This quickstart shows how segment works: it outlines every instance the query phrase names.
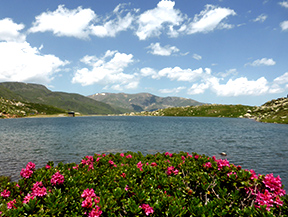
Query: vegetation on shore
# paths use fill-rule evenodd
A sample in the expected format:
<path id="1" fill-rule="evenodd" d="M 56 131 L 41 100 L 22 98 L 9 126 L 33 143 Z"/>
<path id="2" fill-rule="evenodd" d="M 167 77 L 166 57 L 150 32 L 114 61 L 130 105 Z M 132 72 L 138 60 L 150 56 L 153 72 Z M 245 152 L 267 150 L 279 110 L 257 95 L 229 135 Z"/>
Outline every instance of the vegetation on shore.
<path id="1" fill-rule="evenodd" d="M 35 164 L 30 162 L 20 172 L 22 178 L 17 182 L 11 182 L 6 178 L 0 178 L 0 216 L 288 216 L 288 199 L 279 176 L 274 178 L 273 174 L 258 175 L 252 170 L 245 170 L 225 160 L 194 153 L 160 153 L 144 156 L 140 153 L 127 152 L 129 153 L 103 154 L 97 154 L 83 158 L 80 164 L 73 163 L 65 164 L 59 163 L 56 167 L 52 161 L 43 168 L 35 169 Z"/>

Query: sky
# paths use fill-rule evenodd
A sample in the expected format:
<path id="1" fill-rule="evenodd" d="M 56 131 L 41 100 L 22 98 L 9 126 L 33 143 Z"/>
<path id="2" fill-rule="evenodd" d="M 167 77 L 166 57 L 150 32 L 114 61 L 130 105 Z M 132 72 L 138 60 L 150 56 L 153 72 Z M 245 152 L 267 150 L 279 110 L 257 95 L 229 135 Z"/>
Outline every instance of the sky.
<path id="1" fill-rule="evenodd" d="M 0 0 L 0 82 L 12 81 L 43 84 L 50 90 L 81 94 L 85 96 L 105 92 L 120 93 L 135 93 L 146 92 L 159 96 L 175 96 L 189 98 L 206 103 L 229 104 L 260 105 L 272 99 L 288 96 L 288 0 L 171 0 L 154 1 L 150 0 L 84 0 L 51 0 L 47 1 L 31 0 Z"/>

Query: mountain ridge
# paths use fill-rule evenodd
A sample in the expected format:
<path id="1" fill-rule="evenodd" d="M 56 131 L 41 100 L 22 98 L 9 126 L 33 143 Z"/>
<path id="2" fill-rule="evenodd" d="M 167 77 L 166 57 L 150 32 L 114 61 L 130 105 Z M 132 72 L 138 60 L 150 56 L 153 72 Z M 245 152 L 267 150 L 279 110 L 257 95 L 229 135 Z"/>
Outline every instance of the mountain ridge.
<path id="1" fill-rule="evenodd" d="M 202 105 L 203 103 L 190 99 L 181 97 L 175 97 L 171 96 L 165 97 L 161 97 L 154 95 L 150 93 L 144 93 L 131 94 L 123 93 L 96 93 L 92 95 L 86 96 L 93 99 L 99 101 L 106 103 L 112 106 L 117 106 L 127 110 L 127 112 L 131 112 L 152 111 L 172 107 L 189 106 Z"/>

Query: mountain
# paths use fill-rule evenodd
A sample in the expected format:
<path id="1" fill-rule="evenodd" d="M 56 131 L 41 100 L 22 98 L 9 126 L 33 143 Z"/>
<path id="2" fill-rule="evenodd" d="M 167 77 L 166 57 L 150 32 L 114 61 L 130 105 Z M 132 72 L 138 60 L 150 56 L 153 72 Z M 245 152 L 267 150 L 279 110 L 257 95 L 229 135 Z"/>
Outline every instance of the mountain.
<path id="1" fill-rule="evenodd" d="M 66 110 L 71 110 L 85 114 L 117 114 L 123 112 L 116 108 L 116 109 L 107 104 L 89 98 L 78 94 L 59 92 L 53 92 L 49 90 L 43 85 L 26 83 L 14 82 L 4 82 L 0 84 L 0 96 L 7 99 L 12 100 L 18 100 L 22 102 L 26 102 L 42 104 L 53 106 L 59 108 Z"/>
<path id="2" fill-rule="evenodd" d="M 88 96 L 89 98 L 106 103 L 112 106 L 117 106 L 126 110 L 126 112 L 131 112 L 152 111 L 171 107 L 192 106 L 204 104 L 194 100 L 185 98 L 177 97 L 160 97 L 147 93 L 130 94 L 120 93 L 96 93 L 96 94 Z"/>

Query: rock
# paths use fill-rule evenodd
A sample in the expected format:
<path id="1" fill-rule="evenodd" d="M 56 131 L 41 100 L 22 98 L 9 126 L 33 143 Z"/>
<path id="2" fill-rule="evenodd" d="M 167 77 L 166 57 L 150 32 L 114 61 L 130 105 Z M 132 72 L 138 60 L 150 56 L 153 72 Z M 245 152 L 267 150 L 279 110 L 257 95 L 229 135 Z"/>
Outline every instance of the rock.
<path id="1" fill-rule="evenodd" d="M 228 155 L 224 152 L 221 152 L 220 155 L 222 156 L 226 156 Z"/>

